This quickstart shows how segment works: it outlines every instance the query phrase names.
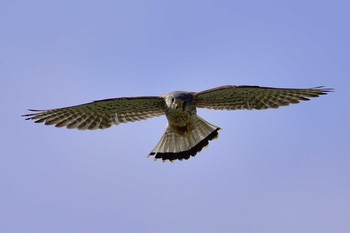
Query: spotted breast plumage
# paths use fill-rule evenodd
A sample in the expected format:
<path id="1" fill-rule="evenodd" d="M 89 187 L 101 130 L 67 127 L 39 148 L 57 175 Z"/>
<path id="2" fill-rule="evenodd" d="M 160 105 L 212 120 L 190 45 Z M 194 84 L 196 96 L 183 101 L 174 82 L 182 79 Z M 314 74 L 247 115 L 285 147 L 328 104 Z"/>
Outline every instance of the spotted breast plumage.
<path id="1" fill-rule="evenodd" d="M 253 86 L 239 86 L 227 85 L 199 92 L 193 92 L 177 91 L 161 96 L 129 97 L 100 100 L 85 104 L 62 108 L 47 110 L 29 110 L 34 113 L 23 115 L 28 120 L 33 120 L 37 123 L 43 123 L 47 125 L 54 125 L 57 127 L 65 127 L 71 129 L 75 128 L 81 130 L 105 129 L 118 124 L 148 119 L 149 118 L 164 115 L 167 117 L 168 125 L 164 133 L 159 142 L 148 156 L 165 161 L 170 161 L 188 159 L 192 156 L 194 156 L 213 139 L 217 138 L 220 128 L 206 121 L 197 115 L 196 108 L 204 108 L 218 110 L 247 110 L 276 108 L 293 104 L 308 100 L 313 97 L 324 95 L 332 91 L 332 89 L 321 87 L 303 89 L 287 88 L 277 88 Z"/>

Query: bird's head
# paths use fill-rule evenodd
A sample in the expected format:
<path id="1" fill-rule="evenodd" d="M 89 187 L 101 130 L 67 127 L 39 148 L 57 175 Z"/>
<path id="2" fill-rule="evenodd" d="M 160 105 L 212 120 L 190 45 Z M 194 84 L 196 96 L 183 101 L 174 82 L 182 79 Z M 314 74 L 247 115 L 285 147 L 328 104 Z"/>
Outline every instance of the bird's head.
<path id="1" fill-rule="evenodd" d="M 193 104 L 193 100 L 192 102 L 193 96 L 191 93 L 185 92 L 176 91 L 168 94 L 165 97 L 166 104 L 168 108 L 179 111 L 188 111 L 191 106 L 192 108 Z"/>

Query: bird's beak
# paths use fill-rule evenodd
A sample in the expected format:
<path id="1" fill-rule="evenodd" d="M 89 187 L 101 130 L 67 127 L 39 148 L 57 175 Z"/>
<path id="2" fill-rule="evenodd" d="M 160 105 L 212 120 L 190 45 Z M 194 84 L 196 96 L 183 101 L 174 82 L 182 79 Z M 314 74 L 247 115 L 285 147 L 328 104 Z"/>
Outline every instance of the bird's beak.
<path id="1" fill-rule="evenodd" d="M 173 105 L 175 105 L 175 109 L 183 108 L 182 109 L 184 112 L 185 106 L 184 101 L 178 101 Z"/>

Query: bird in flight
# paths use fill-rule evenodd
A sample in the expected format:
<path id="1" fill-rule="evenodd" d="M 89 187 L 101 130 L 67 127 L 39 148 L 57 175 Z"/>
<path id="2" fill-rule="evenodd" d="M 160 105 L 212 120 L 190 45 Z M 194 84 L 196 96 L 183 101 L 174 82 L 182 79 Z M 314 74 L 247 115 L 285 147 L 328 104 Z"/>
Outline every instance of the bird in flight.
<path id="1" fill-rule="evenodd" d="M 103 129 L 122 123 L 133 122 L 163 115 L 167 117 L 168 125 L 164 133 L 159 142 L 148 156 L 165 161 L 186 160 L 195 155 L 204 147 L 208 145 L 209 141 L 217 138 L 220 127 L 214 125 L 206 121 L 196 114 L 196 108 L 204 108 L 218 110 L 259 110 L 272 108 L 276 108 L 309 100 L 311 98 L 326 94 L 333 90 L 329 88 L 319 87 L 302 89 L 288 88 L 277 88 L 254 86 L 242 86 L 226 85 L 198 92 L 193 92 L 177 91 L 161 96 L 125 97 L 100 100 L 85 104 L 68 107 L 46 110 L 34 110 L 28 109 L 33 113 L 22 115 L 28 120 L 33 120 L 37 123 L 43 123 L 46 125 L 53 125 L 70 129 L 88 130 Z"/>

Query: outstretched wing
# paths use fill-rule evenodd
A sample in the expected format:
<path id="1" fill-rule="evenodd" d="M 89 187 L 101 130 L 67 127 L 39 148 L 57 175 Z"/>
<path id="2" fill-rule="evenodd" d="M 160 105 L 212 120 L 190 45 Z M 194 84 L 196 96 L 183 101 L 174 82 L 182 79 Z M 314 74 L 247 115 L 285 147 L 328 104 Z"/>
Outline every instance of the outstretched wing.
<path id="1" fill-rule="evenodd" d="M 34 113 L 23 115 L 23 117 L 27 117 L 26 120 L 35 120 L 35 123 L 44 123 L 47 125 L 54 125 L 57 127 L 66 127 L 70 129 L 75 128 L 82 130 L 88 129 L 91 130 L 108 128 L 115 124 L 130 122 L 136 121 L 158 116 L 163 115 L 165 107 L 164 99 L 160 97 L 149 97 L 142 97 L 120 98 L 101 100 L 85 104 L 62 108 L 47 110 L 29 110 L 36 113 Z"/>
<path id="2" fill-rule="evenodd" d="M 304 89 L 278 88 L 251 86 L 223 86 L 215 88 L 196 93 L 194 100 L 197 107 L 219 110 L 227 110 L 256 109 L 261 110 L 259 109 L 277 108 L 281 106 L 286 106 L 290 104 L 295 104 L 301 101 L 309 100 L 309 98 L 316 97 L 327 94 L 327 93 L 332 91 L 332 89 L 320 87 Z"/>

